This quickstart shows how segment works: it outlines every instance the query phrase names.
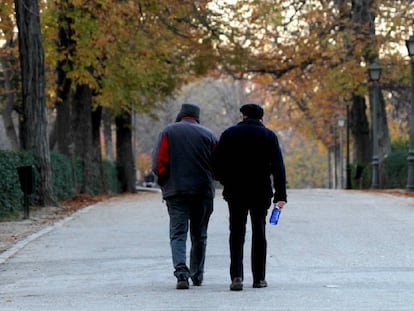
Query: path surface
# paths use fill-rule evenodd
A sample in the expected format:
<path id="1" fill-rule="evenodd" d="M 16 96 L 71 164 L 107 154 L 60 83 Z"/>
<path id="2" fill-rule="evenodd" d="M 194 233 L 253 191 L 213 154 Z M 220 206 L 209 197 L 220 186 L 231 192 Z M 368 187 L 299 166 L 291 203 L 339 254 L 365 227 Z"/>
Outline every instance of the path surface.
<path id="1" fill-rule="evenodd" d="M 0 310 L 77 310 L 297 310 L 301 311 L 318 310 L 414 310 L 414 199 L 383 194 L 336 190 L 288 190 L 289 202 L 282 214 L 278 226 L 267 226 L 268 242 L 267 289 L 253 289 L 249 261 L 251 232 L 248 228 L 245 254 L 245 289 L 240 292 L 229 292 L 227 207 L 219 192 L 210 225 L 204 286 L 177 291 L 173 277 L 168 237 L 168 216 L 159 192 L 107 200 L 89 207 L 23 241 L 2 255 L 0 266 Z"/>

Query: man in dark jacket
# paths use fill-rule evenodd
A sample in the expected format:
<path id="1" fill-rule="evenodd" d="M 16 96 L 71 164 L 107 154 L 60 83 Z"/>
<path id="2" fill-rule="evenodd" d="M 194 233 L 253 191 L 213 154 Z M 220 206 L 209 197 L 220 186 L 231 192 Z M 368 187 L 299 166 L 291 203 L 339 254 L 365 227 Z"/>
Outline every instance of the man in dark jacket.
<path id="1" fill-rule="evenodd" d="M 214 187 L 211 160 L 213 150 L 217 143 L 217 138 L 211 130 L 199 124 L 200 108 L 192 104 L 183 104 L 181 110 L 177 116 L 176 123 L 168 125 L 161 133 L 153 153 L 153 171 L 158 178 L 158 183 L 161 187 L 163 198 L 166 202 L 170 219 L 170 242 L 174 272 L 177 279 L 176 289 L 189 289 L 188 279 L 191 277 L 194 286 L 200 286 L 203 280 L 204 267 L 207 241 L 207 229 L 210 216 L 213 210 Z M 191 247 L 189 269 L 186 263 L 186 241 L 189 227 L 191 238 Z"/>
<path id="2" fill-rule="evenodd" d="M 230 264 L 231 290 L 242 290 L 244 274 L 243 269 L 243 252 L 246 229 L 247 216 L 250 211 L 252 230 L 252 240 L 251 259 L 253 279 L 253 288 L 259 288 L 266 287 L 265 273 L 267 244 L 265 232 L 266 216 L 272 200 L 281 210 L 287 201 L 286 188 L 286 178 L 283 158 L 276 135 L 262 124 L 263 110 L 260 106 L 253 104 L 248 104 L 241 107 L 242 121 L 224 131 L 221 136 L 213 156 L 213 164 L 216 178 L 224 186 L 223 195 L 228 204 L 229 210 L 230 235 L 229 239 L 231 263 Z"/>

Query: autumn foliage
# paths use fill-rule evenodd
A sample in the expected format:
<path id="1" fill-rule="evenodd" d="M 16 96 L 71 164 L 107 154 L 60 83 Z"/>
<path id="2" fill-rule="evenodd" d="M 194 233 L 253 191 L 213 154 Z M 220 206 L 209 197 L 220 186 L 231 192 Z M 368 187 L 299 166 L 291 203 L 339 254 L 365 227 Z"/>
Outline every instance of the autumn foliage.
<path id="1" fill-rule="evenodd" d="M 390 115 L 401 119 L 389 122 L 391 135 L 399 136 L 406 131 L 408 120 L 403 114 L 409 80 L 408 59 L 402 50 L 412 28 L 413 5 L 401 0 L 372 1 L 364 0 L 314 1 L 282 0 L 264 1 L 254 0 L 188 1 L 58 0 L 42 2 L 41 16 L 47 73 L 48 107 L 52 110 L 65 99 L 64 92 L 74 92 L 79 85 L 89 87 L 92 93 L 91 110 L 96 111 L 99 106 L 110 110 L 114 118 L 127 112 L 157 114 L 157 109 L 162 109 L 164 97 L 172 96 L 186 83 L 202 76 L 221 77 L 225 76 L 244 81 L 250 100 L 263 105 L 270 116 L 266 121 L 270 127 L 295 132 L 315 142 L 306 153 L 313 153 L 313 147 L 322 153 L 336 143 L 332 128 L 336 124 L 338 116 L 345 114 L 347 105 L 351 110 L 352 143 L 355 162 L 365 162 L 370 156 L 370 84 L 367 77 L 367 67 L 375 59 L 383 66 L 381 85 L 383 97 L 380 120 L 382 154 L 386 153 L 390 146 L 387 119 Z M 0 5 L 0 30 L 2 71 L 10 77 L 6 80 L 16 82 L 17 46 L 14 34 L 13 1 L 3 0 Z M 3 85 L 1 94 L 17 94 L 18 83 Z M 65 84 L 58 83 L 62 74 L 71 87 L 64 91 Z M 305 161 L 297 155 L 296 164 Z M 297 148 L 296 142 L 292 141 L 291 149 Z M 317 164 L 309 164 L 307 170 Z"/>

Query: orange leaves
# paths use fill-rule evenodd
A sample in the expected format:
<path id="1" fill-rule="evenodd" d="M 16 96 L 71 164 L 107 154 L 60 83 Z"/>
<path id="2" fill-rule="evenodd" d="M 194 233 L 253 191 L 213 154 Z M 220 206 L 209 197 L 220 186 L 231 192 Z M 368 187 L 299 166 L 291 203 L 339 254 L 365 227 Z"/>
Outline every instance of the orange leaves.
<path id="1" fill-rule="evenodd" d="M 156 1 L 137 2 L 133 1 L 103 0 L 98 1 L 82 0 L 69 0 L 58 2 L 51 2 L 44 14 L 44 19 L 47 23 L 47 37 L 49 44 L 46 54 L 55 60 L 47 62 L 53 66 L 58 61 L 67 61 L 70 66 L 63 67 L 66 71 L 66 76 L 73 81 L 73 88 L 78 84 L 87 84 L 99 94 L 95 99 L 98 104 L 112 107 L 118 111 L 133 104 L 138 110 L 144 97 L 146 102 L 150 102 L 170 93 L 180 81 L 179 75 L 185 74 L 185 71 L 178 72 L 184 60 L 181 55 L 183 46 L 158 16 L 166 6 Z M 65 31 L 68 39 L 72 41 L 70 46 L 57 50 L 53 43 L 59 31 Z M 59 23 L 53 22 L 57 20 L 63 21 Z"/>
<path id="2" fill-rule="evenodd" d="M 236 66 L 226 67 L 229 69 L 243 71 L 245 76 L 250 76 L 253 81 L 267 87 L 270 96 L 266 96 L 266 102 L 274 107 L 280 114 L 281 108 L 289 119 L 290 125 L 296 127 L 305 133 L 309 133 L 326 144 L 330 141 L 329 128 L 339 114 L 344 114 L 345 104 L 350 102 L 354 94 L 363 97 L 367 94 L 367 62 L 380 54 L 383 63 L 392 63 L 394 67 L 387 72 L 391 75 L 382 79 L 392 85 L 401 81 L 397 74 L 405 71 L 400 68 L 406 64 L 392 57 L 389 48 L 385 48 L 388 39 L 395 43 L 400 39 L 401 45 L 401 34 L 407 31 L 406 26 L 410 21 L 414 8 L 405 5 L 400 8 L 395 1 L 386 1 L 370 3 L 362 1 L 354 5 L 347 1 L 340 7 L 331 2 L 321 1 L 287 1 L 267 1 L 264 11 L 260 8 L 261 1 L 248 1 L 252 13 L 249 17 L 249 25 L 238 28 L 237 37 L 251 39 L 251 44 L 243 48 L 240 54 L 236 44 L 222 47 L 221 55 L 230 54 L 222 60 L 237 59 Z M 253 42 L 252 38 L 261 38 Z M 266 16 L 265 20 L 259 16 Z"/>

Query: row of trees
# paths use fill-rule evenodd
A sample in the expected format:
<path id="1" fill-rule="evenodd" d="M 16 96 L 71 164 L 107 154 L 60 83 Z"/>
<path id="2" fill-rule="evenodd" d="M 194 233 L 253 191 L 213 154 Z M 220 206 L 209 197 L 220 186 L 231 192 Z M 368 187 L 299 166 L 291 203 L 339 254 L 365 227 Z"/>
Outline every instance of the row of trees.
<path id="1" fill-rule="evenodd" d="M 54 200 L 49 186 L 48 151 L 52 147 L 71 158 L 81 158 L 85 173 L 82 191 L 88 193 L 90 166 L 102 161 L 100 129 L 112 124 L 116 127 L 116 158 L 125 191 L 134 191 L 135 171 L 131 139 L 132 117 L 133 113 L 155 115 L 169 97 L 186 82 L 207 74 L 214 78 L 226 76 L 239 80 L 249 94 L 249 100 L 265 103 L 267 111 L 275 116 L 266 121 L 287 129 L 292 127 L 317 139 L 327 147 L 334 142 L 330 129 L 337 116 L 344 113 L 346 104 L 351 107 L 351 123 L 356 163 L 368 163 L 371 156 L 369 118 L 365 97 L 370 93 L 366 70 L 371 61 L 378 59 L 384 69 L 382 86 L 391 107 L 386 108 L 383 96 L 380 109 L 380 159 L 391 149 L 385 110 L 400 111 L 409 78 L 407 60 L 398 49 L 409 35 L 414 10 L 410 0 L 361 0 L 305 1 L 301 0 L 177 1 L 170 3 L 154 0 L 106 1 L 66 0 L 39 3 L 35 0 L 3 0 L 0 6 L 0 52 L 2 79 L 2 110 L 8 136 L 13 147 L 34 150 L 41 162 L 42 189 L 44 204 Z M 19 114 L 19 131 L 15 130 L 11 115 L 12 110 Z M 46 129 L 48 112 L 53 129 L 49 140 Z"/>

